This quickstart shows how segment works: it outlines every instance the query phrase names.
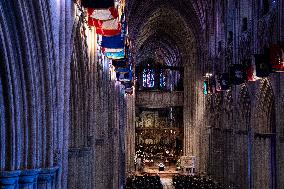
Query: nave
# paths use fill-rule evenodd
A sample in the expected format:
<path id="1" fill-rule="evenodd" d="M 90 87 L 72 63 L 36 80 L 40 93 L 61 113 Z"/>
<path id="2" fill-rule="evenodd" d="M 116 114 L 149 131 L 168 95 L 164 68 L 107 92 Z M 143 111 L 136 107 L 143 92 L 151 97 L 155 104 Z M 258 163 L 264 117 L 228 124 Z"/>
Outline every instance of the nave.
<path id="1" fill-rule="evenodd" d="M 284 189 L 284 183 L 284 0 L 0 0 L 0 188 L 19 189 L 126 189 L 130 177 L 131 187 L 159 187 L 179 189 L 202 187 L 215 183 L 225 189 Z"/>

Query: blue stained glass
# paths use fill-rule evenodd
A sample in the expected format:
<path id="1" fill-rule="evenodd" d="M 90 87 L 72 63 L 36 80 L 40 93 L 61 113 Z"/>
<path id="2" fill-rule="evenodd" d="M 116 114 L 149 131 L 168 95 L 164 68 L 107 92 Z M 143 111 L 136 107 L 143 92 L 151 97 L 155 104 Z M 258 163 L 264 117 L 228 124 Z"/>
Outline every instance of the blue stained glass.
<path id="1" fill-rule="evenodd" d="M 166 78 L 163 72 L 161 72 L 160 75 L 160 87 L 163 88 L 166 86 Z"/>
<path id="2" fill-rule="evenodd" d="M 153 69 L 144 69 L 143 72 L 143 87 L 150 88 L 154 87 L 155 82 L 154 81 L 154 73 Z"/>

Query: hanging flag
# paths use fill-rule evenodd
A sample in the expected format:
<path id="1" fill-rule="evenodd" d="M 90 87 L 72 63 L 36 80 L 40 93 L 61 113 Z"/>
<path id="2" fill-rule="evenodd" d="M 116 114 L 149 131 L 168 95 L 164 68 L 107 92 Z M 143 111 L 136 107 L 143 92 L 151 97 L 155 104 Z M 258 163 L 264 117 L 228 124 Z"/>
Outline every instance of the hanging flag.
<path id="1" fill-rule="evenodd" d="M 284 45 L 272 44 L 271 46 L 270 44 L 270 49 L 269 53 L 270 63 L 272 70 L 272 71 L 277 72 L 284 72 Z"/>
<path id="2" fill-rule="evenodd" d="M 107 36 L 112 36 L 116 35 L 120 33 L 120 30 L 105 30 L 98 28 L 96 28 L 96 32 L 98 35 Z"/>
<path id="3" fill-rule="evenodd" d="M 256 72 L 256 76 L 259 77 L 268 77 L 271 71 L 271 69 L 269 63 L 269 59 L 268 55 L 264 54 L 255 54 L 253 59 L 254 61 Z"/>
<path id="4" fill-rule="evenodd" d="M 255 81 L 259 79 L 260 79 L 260 78 L 256 76 L 256 69 L 254 56 L 253 55 L 252 59 L 246 59 L 242 61 L 243 65 L 247 65 L 245 67 L 246 76 L 246 80 L 249 81 Z"/>
<path id="5" fill-rule="evenodd" d="M 117 8 L 113 7 L 111 7 L 107 9 L 97 9 L 89 8 L 87 9 L 88 13 L 88 16 L 94 19 L 104 21 L 108 20 L 115 19 L 119 16 Z"/>
<path id="6" fill-rule="evenodd" d="M 101 47 L 110 48 L 116 48 L 114 49 L 120 48 L 124 48 L 124 36 L 123 36 L 119 34 L 120 35 L 110 36 L 112 37 L 102 36 L 102 38 Z"/>
<path id="7" fill-rule="evenodd" d="M 124 85 L 126 89 L 128 89 L 132 88 L 133 84 L 132 82 L 123 82 L 123 86 Z"/>
<path id="8" fill-rule="evenodd" d="M 103 9 L 107 8 L 114 7 L 114 0 L 82 0 L 81 3 L 83 7 L 88 8 Z"/>
<path id="9" fill-rule="evenodd" d="M 118 82 L 119 81 L 125 81 L 123 82 L 128 81 L 132 81 L 132 72 L 130 71 L 128 72 L 117 72 L 116 74 Z"/>
<path id="10" fill-rule="evenodd" d="M 121 68 L 125 68 L 127 65 L 127 59 L 119 59 L 117 60 L 112 60 L 112 65 L 117 68 L 120 67 Z"/>
<path id="11" fill-rule="evenodd" d="M 247 81 L 256 81 L 255 76 L 256 76 L 255 73 L 256 73 L 255 70 L 255 65 L 254 67 L 251 63 L 251 65 L 248 65 L 246 68 Z"/>
<path id="12" fill-rule="evenodd" d="M 231 83 L 235 85 L 239 85 L 245 82 L 246 76 L 245 68 L 244 65 L 240 64 L 235 64 L 230 67 L 230 77 Z"/>
<path id="13" fill-rule="evenodd" d="M 216 90 L 217 92 L 229 90 L 230 88 L 230 78 L 228 73 L 222 73 L 224 74 L 219 74 L 215 76 L 216 80 L 215 78 L 216 84 Z"/>
<path id="14" fill-rule="evenodd" d="M 121 33 L 121 29 L 120 22 L 119 23 L 118 19 L 115 19 L 104 21 L 97 20 L 90 17 L 88 17 L 88 25 L 91 26 L 95 26 L 96 28 L 96 33 L 103 36 L 112 36 L 119 35 Z"/>
<path id="15" fill-rule="evenodd" d="M 88 17 L 88 25 L 93 26 L 97 27 L 95 28 L 100 28 L 104 30 L 116 30 L 120 29 L 120 23 L 118 19 L 114 19 L 103 21 L 94 19 L 90 17 Z"/>
<path id="16" fill-rule="evenodd" d="M 103 54 L 110 59 L 115 59 L 113 60 L 120 59 L 121 59 L 125 57 L 125 53 L 123 49 L 122 51 L 118 52 L 107 52 Z"/>
<path id="17" fill-rule="evenodd" d="M 114 48 L 105 48 L 103 47 L 101 48 L 103 53 L 105 53 L 112 52 L 112 53 L 116 52 L 120 52 L 124 50 L 124 48 L 112 49 Z"/>
<path id="18" fill-rule="evenodd" d="M 129 65 L 126 67 L 119 67 L 115 68 L 117 79 L 119 81 L 131 81 L 132 79 L 132 67 L 133 66 Z"/>
<path id="19" fill-rule="evenodd" d="M 129 65 L 126 67 L 116 67 L 115 70 L 116 72 L 123 73 L 127 73 L 131 71 L 131 66 Z"/>

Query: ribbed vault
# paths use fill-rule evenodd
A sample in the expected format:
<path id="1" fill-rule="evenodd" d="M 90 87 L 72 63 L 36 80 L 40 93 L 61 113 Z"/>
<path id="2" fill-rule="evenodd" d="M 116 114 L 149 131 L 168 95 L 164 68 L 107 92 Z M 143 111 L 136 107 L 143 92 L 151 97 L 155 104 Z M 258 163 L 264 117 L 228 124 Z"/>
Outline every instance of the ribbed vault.
<path id="1" fill-rule="evenodd" d="M 162 59 L 163 63 L 167 65 L 169 65 L 178 66 L 181 60 L 180 59 L 180 55 L 178 45 L 174 39 L 169 35 L 162 31 L 156 31 L 152 36 L 148 37 L 144 43 L 140 48 L 138 51 L 139 52 L 137 56 L 137 63 L 143 62 L 144 60 L 149 58 L 156 59 Z"/>
<path id="2" fill-rule="evenodd" d="M 188 26 L 186 22 L 183 18 L 178 11 L 169 8 L 165 6 L 160 6 L 153 12 L 149 16 L 142 25 L 134 41 L 137 58 L 136 61 L 138 63 L 146 57 L 153 57 L 156 59 L 162 59 L 165 64 L 172 65 L 176 65 L 181 63 L 181 60 L 196 50 L 195 39 L 193 34 L 191 30 Z M 184 56 L 182 59 L 182 54 Z M 135 33 L 135 30 L 132 31 Z"/>
<path id="3" fill-rule="evenodd" d="M 134 47 L 134 53 L 133 51 L 135 62 L 138 64 L 147 57 L 155 57 L 157 60 L 157 52 L 159 59 L 162 59 L 164 64 L 178 66 L 176 65 L 185 66 L 185 61 L 195 64 L 193 59 L 198 60 L 198 49 L 203 49 L 204 40 L 205 12 L 207 4 L 202 1 L 194 2 L 196 1 L 179 1 L 153 0 L 139 1 L 133 0 L 135 1 L 128 1 L 127 8 L 129 28 L 129 34 Z"/>
<path id="4" fill-rule="evenodd" d="M 178 12 L 181 17 L 183 17 L 186 22 L 190 25 L 193 32 L 196 36 L 200 35 L 204 29 L 206 16 L 205 12 L 208 3 L 203 0 L 198 1 L 188 0 L 175 1 L 165 0 L 146 0 L 144 1 L 135 0 L 131 1 L 128 1 L 127 5 L 127 9 L 129 21 L 130 34 L 133 39 L 139 32 L 144 23 L 148 20 L 149 16 L 156 12 L 158 8 L 165 7 L 174 12 Z"/>

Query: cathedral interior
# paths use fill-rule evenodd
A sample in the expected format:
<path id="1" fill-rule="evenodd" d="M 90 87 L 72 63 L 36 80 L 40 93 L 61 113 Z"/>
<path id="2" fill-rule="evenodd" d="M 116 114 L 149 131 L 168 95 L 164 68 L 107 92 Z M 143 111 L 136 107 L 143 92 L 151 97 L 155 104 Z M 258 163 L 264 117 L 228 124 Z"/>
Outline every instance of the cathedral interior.
<path id="1" fill-rule="evenodd" d="M 284 189 L 284 0 L 0 0 L 0 188 L 7 189 L 227 189 Z"/>

